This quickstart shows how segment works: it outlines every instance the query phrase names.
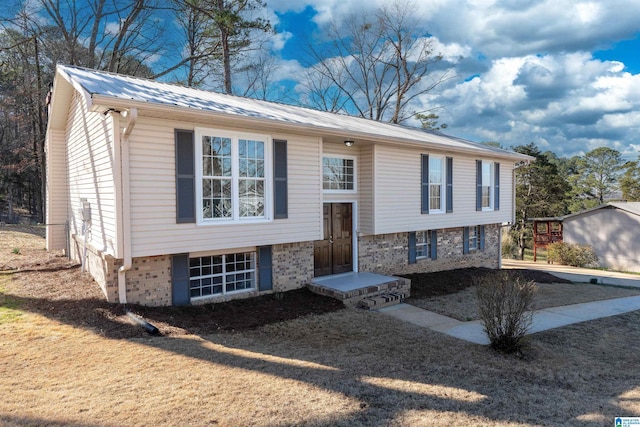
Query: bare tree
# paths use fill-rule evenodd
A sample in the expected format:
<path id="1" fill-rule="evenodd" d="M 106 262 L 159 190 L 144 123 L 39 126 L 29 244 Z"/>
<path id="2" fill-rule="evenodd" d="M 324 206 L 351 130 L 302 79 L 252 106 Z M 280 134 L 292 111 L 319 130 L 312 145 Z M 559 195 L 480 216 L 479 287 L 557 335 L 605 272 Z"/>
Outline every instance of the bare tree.
<path id="1" fill-rule="evenodd" d="M 308 47 L 314 62 L 310 67 L 313 74 L 308 83 L 311 98 L 316 107 L 338 108 L 345 112 L 380 121 L 402 123 L 417 112 L 409 112 L 409 106 L 417 97 L 431 91 L 446 80 L 454 77 L 449 70 L 432 71 L 432 66 L 442 61 L 443 55 L 435 52 L 433 42 L 426 30 L 421 25 L 421 20 L 415 14 L 416 7 L 414 3 L 397 0 L 378 9 L 374 15 L 358 14 L 350 17 L 339 24 L 334 22 L 329 29 L 330 42 L 327 48 Z M 330 97 L 329 102 L 320 100 L 324 93 Z"/>

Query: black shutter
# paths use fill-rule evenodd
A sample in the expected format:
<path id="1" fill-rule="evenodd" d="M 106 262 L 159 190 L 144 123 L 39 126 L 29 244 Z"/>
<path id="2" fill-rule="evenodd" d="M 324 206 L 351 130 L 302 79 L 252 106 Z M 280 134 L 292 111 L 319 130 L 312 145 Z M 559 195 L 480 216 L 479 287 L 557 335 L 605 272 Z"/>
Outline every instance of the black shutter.
<path id="1" fill-rule="evenodd" d="M 476 210 L 481 212 L 482 208 L 482 160 L 476 160 Z"/>
<path id="2" fill-rule="evenodd" d="M 446 160 L 446 212 L 449 213 L 453 212 L 453 157 L 447 157 Z"/>
<path id="3" fill-rule="evenodd" d="M 262 246 L 258 248 L 258 262 L 259 270 L 258 272 L 259 290 L 262 291 L 272 290 L 272 246 Z"/>
<path id="4" fill-rule="evenodd" d="M 500 208 L 500 164 L 495 162 L 494 167 L 494 210 L 499 210 Z"/>
<path id="5" fill-rule="evenodd" d="M 469 227 L 464 227 L 463 230 L 463 254 L 468 254 L 469 252 Z"/>
<path id="6" fill-rule="evenodd" d="M 424 155 L 423 153 L 421 160 L 421 214 L 429 214 L 429 155 Z"/>
<path id="7" fill-rule="evenodd" d="M 176 223 L 191 223 L 195 222 L 195 192 L 194 143 L 193 139 L 194 135 L 193 131 L 175 129 L 175 136 L 176 176 Z"/>
<path id="8" fill-rule="evenodd" d="M 483 225 L 479 227 L 479 249 L 480 251 L 484 251 L 485 247 L 485 226 Z"/>
<path id="9" fill-rule="evenodd" d="M 416 262 L 416 232 L 409 232 L 408 235 L 408 263 L 411 264 L 415 264 Z"/>
<path id="10" fill-rule="evenodd" d="M 432 229 L 430 238 L 431 244 L 431 252 L 430 257 L 433 261 L 437 259 L 437 230 L 433 230 Z"/>
<path id="11" fill-rule="evenodd" d="M 287 160 L 287 141 L 283 140 L 273 140 L 274 150 L 274 218 L 279 219 L 288 218 L 288 183 Z"/>
<path id="12" fill-rule="evenodd" d="M 190 305 L 190 288 L 189 265 L 189 254 L 178 254 L 171 257 L 172 304 L 173 306 Z"/>

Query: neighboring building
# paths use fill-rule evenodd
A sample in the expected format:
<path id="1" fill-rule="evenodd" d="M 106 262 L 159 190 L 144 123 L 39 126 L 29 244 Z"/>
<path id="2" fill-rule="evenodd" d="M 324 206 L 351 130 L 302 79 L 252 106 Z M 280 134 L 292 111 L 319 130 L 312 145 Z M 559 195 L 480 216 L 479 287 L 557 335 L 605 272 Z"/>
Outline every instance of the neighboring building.
<path id="1" fill-rule="evenodd" d="M 592 246 L 599 259 L 599 266 L 616 270 L 635 272 L 640 272 L 640 202 L 609 202 L 598 207 L 562 217 L 564 242 L 574 244 L 588 245 Z"/>
<path id="2" fill-rule="evenodd" d="M 209 92 L 132 77 L 67 66 L 58 66 L 52 91 L 47 138 L 47 249 L 66 249 L 99 283 L 109 301 L 154 305 L 170 305 L 218 301 L 304 287 L 315 277 L 351 271 L 396 274 L 476 266 L 499 267 L 501 224 L 514 221 L 513 173 L 515 164 L 531 157 L 422 130 L 286 105 Z"/>

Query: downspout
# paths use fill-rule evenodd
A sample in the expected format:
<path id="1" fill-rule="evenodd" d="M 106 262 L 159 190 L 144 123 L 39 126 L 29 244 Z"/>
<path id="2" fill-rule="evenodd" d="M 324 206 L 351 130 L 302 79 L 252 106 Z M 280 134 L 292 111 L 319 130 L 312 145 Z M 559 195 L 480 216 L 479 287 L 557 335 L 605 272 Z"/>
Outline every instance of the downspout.
<path id="1" fill-rule="evenodd" d="M 132 266 L 131 243 L 130 189 L 129 184 L 130 173 L 129 168 L 129 136 L 135 126 L 137 118 L 137 108 L 131 108 L 130 110 L 121 112 L 122 116 L 128 120 L 122 134 L 120 151 L 121 167 L 120 185 L 122 222 L 122 226 L 119 235 L 120 241 L 119 243 L 122 248 L 123 265 L 118 270 L 118 288 L 119 302 L 126 305 L 126 272 L 130 270 Z"/>

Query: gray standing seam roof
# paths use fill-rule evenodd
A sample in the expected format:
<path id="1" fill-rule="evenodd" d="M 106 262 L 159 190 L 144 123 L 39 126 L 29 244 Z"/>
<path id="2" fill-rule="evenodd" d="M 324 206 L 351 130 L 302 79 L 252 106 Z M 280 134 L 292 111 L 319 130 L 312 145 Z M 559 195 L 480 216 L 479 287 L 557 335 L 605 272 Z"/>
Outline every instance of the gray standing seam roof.
<path id="1" fill-rule="evenodd" d="M 532 158 L 517 153 L 422 129 L 383 122 L 295 106 L 218 93 L 140 78 L 72 66 L 58 65 L 58 71 L 69 81 L 79 86 L 92 97 L 96 95 L 113 99 L 114 106 L 119 101 L 131 101 L 182 108 L 285 123 L 299 126 L 343 132 L 346 138 L 350 133 L 383 138 L 389 140 L 402 140 L 437 145 L 469 151 L 477 151 L 478 155 L 507 157 L 517 160 L 528 160 Z"/>

